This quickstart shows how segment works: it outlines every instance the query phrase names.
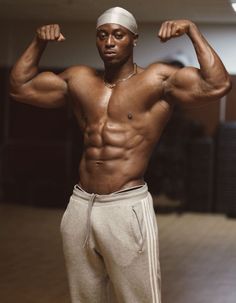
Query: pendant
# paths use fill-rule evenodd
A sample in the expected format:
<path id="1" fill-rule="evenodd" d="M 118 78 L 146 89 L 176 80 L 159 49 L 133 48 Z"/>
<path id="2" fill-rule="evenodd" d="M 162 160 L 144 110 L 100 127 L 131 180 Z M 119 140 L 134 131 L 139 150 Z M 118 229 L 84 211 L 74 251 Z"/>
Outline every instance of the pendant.
<path id="1" fill-rule="evenodd" d="M 105 86 L 111 89 L 112 89 L 117 85 L 115 84 L 111 84 L 107 82 L 104 81 Z"/>
<path id="2" fill-rule="evenodd" d="M 105 85 L 106 86 L 111 89 L 113 89 L 118 83 L 126 81 L 135 75 L 136 75 L 137 71 L 137 66 L 135 62 L 134 64 L 134 68 L 133 72 L 126 77 L 126 78 L 119 79 L 115 82 L 117 83 L 110 83 L 106 82 L 104 77 L 103 76 L 103 81 Z"/>

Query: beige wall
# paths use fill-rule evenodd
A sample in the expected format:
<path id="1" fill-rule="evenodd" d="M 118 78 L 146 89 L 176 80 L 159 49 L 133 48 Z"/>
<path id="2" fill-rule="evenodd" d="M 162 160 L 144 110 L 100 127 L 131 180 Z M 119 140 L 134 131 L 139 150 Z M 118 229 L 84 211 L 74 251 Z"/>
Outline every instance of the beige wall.
<path id="1" fill-rule="evenodd" d="M 66 41 L 62 43 L 50 43 L 41 61 L 41 66 L 46 67 L 51 67 L 65 68 L 72 65 L 79 64 L 87 64 L 99 68 L 103 66 L 96 49 L 95 44 L 95 23 L 61 23 L 62 30 L 66 37 Z M 159 27 L 159 24 L 140 24 L 140 38 L 137 46 L 135 50 L 135 61 L 140 65 L 145 67 L 152 62 L 173 56 L 178 53 L 185 54 L 190 65 L 198 66 L 192 45 L 187 37 L 183 37 L 175 39 L 163 44 L 156 38 L 156 33 Z M 35 22 L 23 22 L 14 24 L 5 22 L 0 25 L 0 33 L 1 37 L 0 50 L 0 66 L 11 66 L 33 37 L 35 30 L 39 24 Z M 236 27 L 232 25 L 199 25 L 202 31 L 212 45 L 220 55 L 228 70 L 232 74 L 236 74 L 236 62 L 235 58 L 236 50 Z M 187 111 L 187 115 L 193 119 L 205 125 L 206 133 L 212 135 L 215 131 L 219 121 L 219 102 L 215 102 L 203 107 L 192 109 Z M 235 100 L 236 90 L 235 85 L 229 96 L 226 109 L 226 116 L 227 120 L 236 120 L 236 104 Z"/>
<path id="2" fill-rule="evenodd" d="M 76 64 L 88 64 L 95 67 L 102 67 L 102 63 L 97 53 L 95 46 L 95 23 L 61 23 L 62 30 L 68 39 L 63 43 L 59 44 L 50 44 L 40 63 L 44 66 L 62 67 L 63 68 Z M 175 39 L 163 44 L 155 37 L 159 26 L 158 24 L 140 24 L 140 38 L 137 46 L 135 50 L 135 61 L 142 66 L 146 66 L 151 63 L 158 60 L 175 55 L 177 53 L 185 53 L 190 65 L 198 66 L 197 61 L 191 43 L 187 37 L 183 37 Z M 35 30 L 39 24 L 35 22 L 20 22 L 14 23 L 0 23 L 0 34 L 1 38 L 0 49 L 0 65 L 11 65 L 23 50 L 32 38 Z M 236 50 L 236 25 L 200 25 L 201 30 L 219 54 L 231 74 L 236 74 L 236 62 L 235 58 Z"/>

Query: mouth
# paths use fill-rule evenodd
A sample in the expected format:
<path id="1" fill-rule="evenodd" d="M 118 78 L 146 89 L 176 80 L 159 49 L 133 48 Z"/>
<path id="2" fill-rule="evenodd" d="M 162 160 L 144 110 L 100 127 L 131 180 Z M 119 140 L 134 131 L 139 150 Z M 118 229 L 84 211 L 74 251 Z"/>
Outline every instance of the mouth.
<path id="1" fill-rule="evenodd" d="M 116 54 L 116 52 L 112 51 L 105 51 L 104 54 L 105 57 L 114 57 Z"/>

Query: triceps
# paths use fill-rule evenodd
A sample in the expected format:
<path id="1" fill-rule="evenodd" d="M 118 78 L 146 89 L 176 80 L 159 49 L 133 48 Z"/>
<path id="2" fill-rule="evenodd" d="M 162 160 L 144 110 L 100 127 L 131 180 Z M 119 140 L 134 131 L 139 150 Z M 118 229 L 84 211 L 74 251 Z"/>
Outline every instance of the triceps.
<path id="1" fill-rule="evenodd" d="M 12 96 L 14 100 L 36 106 L 40 107 L 49 108 L 53 108 L 62 106 L 66 102 L 67 88 L 67 83 L 57 75 L 51 72 L 42 72 L 32 79 L 26 83 L 21 85 L 16 89 L 11 92 L 11 96 Z"/>

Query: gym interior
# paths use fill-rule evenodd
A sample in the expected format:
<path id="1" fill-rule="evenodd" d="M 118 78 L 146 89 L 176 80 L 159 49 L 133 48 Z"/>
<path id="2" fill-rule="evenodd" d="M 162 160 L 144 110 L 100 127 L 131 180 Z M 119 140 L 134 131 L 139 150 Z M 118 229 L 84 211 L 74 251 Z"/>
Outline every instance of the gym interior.
<path id="1" fill-rule="evenodd" d="M 60 222 L 73 188 L 78 179 L 78 165 L 83 148 L 82 137 L 70 107 L 46 110 L 15 102 L 9 95 L 9 75 L 11 67 L 33 37 L 37 27 L 45 22 L 59 23 L 66 38 L 64 43 L 48 45 L 40 64 L 41 71 L 48 70 L 59 73 L 69 66 L 79 64 L 88 64 L 102 71 L 103 67 L 95 46 L 95 18 L 106 8 L 117 5 L 123 6 L 133 12 L 139 23 L 140 37 L 134 54 L 135 62 L 143 67 L 155 61 L 165 61 L 169 63 L 198 66 L 192 45 L 186 36 L 161 44 L 155 36 L 163 18 L 187 18 L 193 20 L 216 51 L 220 56 L 231 76 L 233 87 L 228 95 L 205 106 L 193 108 L 183 108 L 177 105 L 160 141 L 154 149 L 145 177 L 152 195 L 159 228 L 160 256 L 162 275 L 162 303 L 236 303 L 236 101 L 236 16 L 229 3 L 216 5 L 211 1 L 191 1 L 192 6 L 184 1 L 159 3 L 156 19 L 151 7 L 157 8 L 155 1 L 137 8 L 137 1 L 99 1 L 100 6 L 92 1 L 72 0 L 29 3 L 25 0 L 20 9 L 14 0 L 10 3 L 1 0 L 0 27 L 1 38 L 0 51 L 0 218 L 1 259 L 0 296 L 2 303 L 69 303 L 69 293 L 59 228 Z M 81 10 L 77 17 L 74 12 L 75 8 Z"/>

